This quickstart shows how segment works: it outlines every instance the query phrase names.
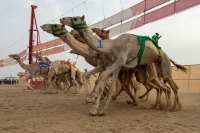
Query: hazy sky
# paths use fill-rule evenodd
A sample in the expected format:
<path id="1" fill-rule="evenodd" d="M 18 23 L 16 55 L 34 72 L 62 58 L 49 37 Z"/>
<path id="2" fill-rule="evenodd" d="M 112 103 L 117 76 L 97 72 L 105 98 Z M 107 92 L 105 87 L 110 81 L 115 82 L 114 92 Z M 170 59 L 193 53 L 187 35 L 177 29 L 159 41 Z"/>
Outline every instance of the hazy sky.
<path id="1" fill-rule="evenodd" d="M 37 5 L 38 7 L 36 10 L 36 17 L 38 26 L 42 25 L 46 23 L 59 23 L 59 18 L 70 16 L 79 16 L 85 14 L 87 23 L 92 24 L 97 22 L 101 20 L 105 17 L 106 18 L 119 12 L 121 8 L 125 9 L 141 1 L 142 0 L 88 0 L 85 5 L 84 0 L 17 0 L 1 0 L 0 9 L 0 16 L 1 20 L 0 29 L 0 59 L 9 57 L 6 55 L 13 53 L 18 53 L 24 49 L 27 48 L 28 44 L 30 23 L 31 5 Z M 197 6 L 190 9 L 180 13 L 143 26 L 137 29 L 133 30 L 129 32 L 137 35 L 145 35 L 152 36 L 156 32 L 160 33 L 163 37 L 159 40 L 159 44 L 166 53 L 175 61 L 180 64 L 186 65 L 193 64 L 200 64 L 200 6 Z M 11 75 L 16 76 L 16 73 L 25 71 L 17 64 L 9 67 L 0 68 L 0 78 Z M 51 60 L 66 60 L 69 58 L 73 61 L 75 61 L 77 56 L 69 54 L 68 51 L 59 54 L 48 56 Z M 90 71 L 93 67 L 86 63 L 82 57 L 79 57 L 77 63 L 78 68 L 82 71 L 86 68 Z M 39 28 L 41 43 L 54 39 L 54 37 L 50 34 L 46 33 Z M 76 8 L 72 11 L 71 9 L 77 6 L 82 3 L 84 3 Z M 103 8 L 101 7 L 103 2 Z M 71 28 L 66 28 L 69 30 Z"/>

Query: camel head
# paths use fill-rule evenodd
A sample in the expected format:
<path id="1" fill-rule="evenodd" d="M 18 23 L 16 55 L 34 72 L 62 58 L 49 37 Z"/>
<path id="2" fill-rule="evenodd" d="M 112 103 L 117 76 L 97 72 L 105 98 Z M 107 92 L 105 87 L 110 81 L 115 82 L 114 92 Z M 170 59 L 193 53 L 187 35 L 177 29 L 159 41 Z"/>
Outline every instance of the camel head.
<path id="1" fill-rule="evenodd" d="M 20 58 L 18 54 L 12 54 L 8 55 L 9 57 L 15 59 L 15 60 L 19 60 Z"/>
<path id="2" fill-rule="evenodd" d="M 74 38 L 78 38 L 81 37 L 81 36 L 77 30 L 71 30 L 71 32 L 69 32 Z"/>
<path id="3" fill-rule="evenodd" d="M 25 74 L 18 74 L 17 76 L 21 77 L 25 76 Z"/>
<path id="4" fill-rule="evenodd" d="M 65 27 L 64 25 L 58 24 L 45 24 L 41 26 L 42 30 L 54 35 L 55 36 L 59 36 L 64 34 L 68 32 Z"/>
<path id="5" fill-rule="evenodd" d="M 97 28 L 92 28 L 91 30 L 99 36 L 102 40 L 109 39 L 109 33 L 110 31 L 109 30 L 105 30 Z"/>
<path id="6" fill-rule="evenodd" d="M 75 30 L 71 30 L 71 32 L 69 32 L 75 39 L 82 43 L 85 43 L 84 39 L 82 38 L 79 32 Z"/>
<path id="7" fill-rule="evenodd" d="M 48 57 L 44 57 L 44 58 L 50 65 L 51 62 Z"/>
<path id="8" fill-rule="evenodd" d="M 65 18 L 60 19 L 60 23 L 64 25 L 66 25 L 72 27 L 74 29 L 79 31 L 80 30 L 87 29 L 88 27 L 84 19 L 85 19 L 85 18 L 84 14 L 83 16 L 68 17 L 63 17 Z"/>
<path id="9" fill-rule="evenodd" d="M 34 56 L 38 58 L 42 56 L 42 53 L 40 52 L 39 52 L 32 53 L 32 56 Z"/>

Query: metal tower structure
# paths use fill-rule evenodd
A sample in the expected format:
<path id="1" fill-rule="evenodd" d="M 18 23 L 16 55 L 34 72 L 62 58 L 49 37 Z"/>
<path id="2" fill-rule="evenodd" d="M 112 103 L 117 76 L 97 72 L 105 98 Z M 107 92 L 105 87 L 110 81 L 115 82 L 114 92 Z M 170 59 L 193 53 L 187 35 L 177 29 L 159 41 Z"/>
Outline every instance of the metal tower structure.
<path id="1" fill-rule="evenodd" d="M 36 32 L 37 34 L 36 39 L 37 43 L 36 41 L 37 46 L 39 43 L 39 33 L 37 25 L 35 13 L 35 9 L 38 7 L 34 5 L 31 5 L 31 20 L 30 24 L 29 37 L 29 53 L 28 57 L 29 61 L 29 64 L 33 63 L 33 61 L 32 54 L 31 54 L 33 51 L 32 47 L 33 47 L 35 40 L 35 38 L 33 38 L 33 33 Z M 35 29 L 34 27 L 35 24 Z"/>

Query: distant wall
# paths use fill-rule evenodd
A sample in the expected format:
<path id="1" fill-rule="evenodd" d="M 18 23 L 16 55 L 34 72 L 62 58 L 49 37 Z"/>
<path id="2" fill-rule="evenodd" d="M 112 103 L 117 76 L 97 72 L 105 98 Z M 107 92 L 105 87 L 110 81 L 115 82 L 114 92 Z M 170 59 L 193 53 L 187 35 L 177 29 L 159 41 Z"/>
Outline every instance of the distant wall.
<path id="1" fill-rule="evenodd" d="M 200 65 L 186 65 L 188 66 L 184 66 L 188 69 L 188 73 L 187 74 L 180 71 L 176 71 L 178 70 L 174 67 L 172 67 L 172 76 L 175 82 L 178 86 L 179 88 L 179 92 L 190 93 L 200 93 Z"/>

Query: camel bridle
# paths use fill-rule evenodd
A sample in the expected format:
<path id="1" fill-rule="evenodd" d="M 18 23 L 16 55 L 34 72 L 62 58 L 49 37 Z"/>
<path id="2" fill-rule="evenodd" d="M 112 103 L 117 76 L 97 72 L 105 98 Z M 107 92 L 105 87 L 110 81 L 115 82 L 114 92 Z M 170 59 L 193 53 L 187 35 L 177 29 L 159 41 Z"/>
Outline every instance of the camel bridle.
<path id="1" fill-rule="evenodd" d="M 52 31 L 53 35 L 58 37 L 59 36 L 67 33 L 69 32 L 65 29 L 67 28 L 62 27 L 64 28 L 54 29 L 54 25 L 52 24 L 50 24 L 51 26 Z M 62 33 L 58 34 L 55 33 L 59 31 L 64 31 Z"/>
<path id="2" fill-rule="evenodd" d="M 75 24 L 74 23 L 73 17 L 70 17 L 71 25 L 72 23 L 72 28 L 76 30 L 81 30 L 89 28 L 88 27 L 86 24 L 86 22 L 82 21 L 79 22 Z"/>

